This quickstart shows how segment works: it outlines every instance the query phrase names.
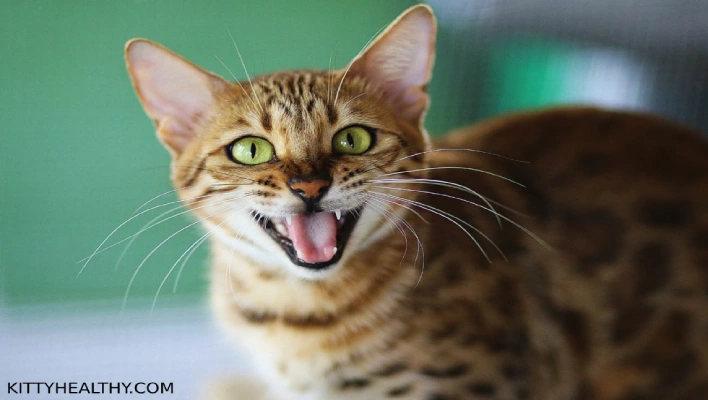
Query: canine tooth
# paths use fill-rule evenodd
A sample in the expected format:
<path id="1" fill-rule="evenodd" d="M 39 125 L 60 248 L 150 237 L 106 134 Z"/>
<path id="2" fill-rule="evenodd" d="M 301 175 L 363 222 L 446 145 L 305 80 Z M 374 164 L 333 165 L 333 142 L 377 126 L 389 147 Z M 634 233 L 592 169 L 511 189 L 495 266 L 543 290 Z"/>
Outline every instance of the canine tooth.
<path id="1" fill-rule="evenodd" d="M 340 210 L 335 210 L 335 215 L 337 220 L 340 220 L 342 216 L 342 211 Z M 335 251 L 336 253 L 336 249 L 335 247 Z"/>
<path id="2" fill-rule="evenodd" d="M 290 226 L 292 223 L 292 216 L 290 215 L 286 215 L 285 218 L 286 221 L 288 226 Z"/>
<path id="3" fill-rule="evenodd" d="M 332 256 L 336 255 L 338 249 L 336 248 L 338 247 L 333 247 L 332 254 Z"/>
<path id="4" fill-rule="evenodd" d="M 287 231 L 288 232 L 284 225 L 280 223 L 279 223 L 274 224 L 274 225 L 277 231 L 282 235 L 287 235 Z"/>

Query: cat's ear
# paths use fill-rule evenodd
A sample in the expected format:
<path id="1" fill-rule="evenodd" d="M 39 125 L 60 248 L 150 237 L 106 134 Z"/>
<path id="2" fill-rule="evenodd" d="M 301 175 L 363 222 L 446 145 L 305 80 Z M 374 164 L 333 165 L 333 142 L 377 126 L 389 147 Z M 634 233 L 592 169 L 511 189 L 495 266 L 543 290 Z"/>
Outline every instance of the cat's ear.
<path id="1" fill-rule="evenodd" d="M 226 80 L 204 70 L 160 45 L 145 39 L 133 39 L 125 45 L 125 55 L 127 68 L 135 90 L 146 112 L 155 122 L 158 136 L 173 156 L 179 155 L 196 135 L 200 124 L 214 111 L 216 94 L 226 88 L 229 84 Z"/>
<path id="2" fill-rule="evenodd" d="M 435 50 L 436 21 L 432 11 L 428 5 L 418 5 L 408 9 L 395 20 L 358 56 L 350 63 L 348 74 L 363 76 L 382 90 L 398 115 L 419 126 L 422 122 L 428 104 L 427 85 L 431 77 Z"/>

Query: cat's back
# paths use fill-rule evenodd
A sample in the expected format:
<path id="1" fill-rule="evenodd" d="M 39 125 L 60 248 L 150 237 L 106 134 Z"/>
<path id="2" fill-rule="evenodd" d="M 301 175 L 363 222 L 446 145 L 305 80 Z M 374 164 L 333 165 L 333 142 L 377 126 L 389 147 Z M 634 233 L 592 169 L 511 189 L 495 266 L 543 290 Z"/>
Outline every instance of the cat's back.
<path id="1" fill-rule="evenodd" d="M 430 161 L 434 167 L 456 167 L 433 170 L 433 179 L 453 181 L 485 195 L 498 211 L 522 225 L 550 247 L 503 220 L 504 230 L 496 229 L 493 215 L 477 206 L 468 207 L 449 197 L 437 203 L 474 224 L 479 223 L 510 259 L 495 263 L 491 269 L 509 265 L 519 273 L 518 291 L 510 290 L 520 301 L 539 358 L 544 359 L 535 380 L 543 387 L 544 376 L 554 381 L 577 381 L 590 398 L 611 398 L 632 394 L 698 399 L 708 394 L 708 169 L 708 143 L 698 133 L 652 116 L 587 108 L 567 108 L 513 115 L 487 122 L 440 139 L 434 145 L 439 149 L 469 149 L 482 152 L 435 151 Z M 462 166 L 495 174 L 455 169 Z"/>
<path id="2" fill-rule="evenodd" d="M 613 111 L 587 107 L 568 107 L 513 114 L 484 122 L 452 133 L 436 141 L 436 147 L 462 148 L 479 150 L 528 163 L 517 168 L 521 174 L 525 171 L 540 183 L 560 188 L 567 181 L 577 182 L 579 177 L 585 181 L 600 177 L 607 178 L 611 175 L 619 179 L 627 176 L 659 182 L 669 182 L 673 185 L 681 186 L 703 183 L 708 175 L 708 142 L 698 133 L 688 128 L 649 114 Z"/>
<path id="3" fill-rule="evenodd" d="M 440 138 L 434 145 L 439 149 L 469 149 L 479 153 L 442 151 L 432 153 L 432 165 L 467 165 L 480 168 L 518 183 L 518 194 L 528 202 L 527 209 L 537 218 L 577 208 L 605 209 L 629 225 L 651 227 L 665 232 L 668 228 L 687 229 L 708 224 L 708 141 L 698 132 L 652 115 L 576 107 L 515 114 L 485 122 Z M 507 184 L 495 176 L 454 172 L 441 170 L 436 172 L 467 186 L 481 182 L 499 187 Z"/>

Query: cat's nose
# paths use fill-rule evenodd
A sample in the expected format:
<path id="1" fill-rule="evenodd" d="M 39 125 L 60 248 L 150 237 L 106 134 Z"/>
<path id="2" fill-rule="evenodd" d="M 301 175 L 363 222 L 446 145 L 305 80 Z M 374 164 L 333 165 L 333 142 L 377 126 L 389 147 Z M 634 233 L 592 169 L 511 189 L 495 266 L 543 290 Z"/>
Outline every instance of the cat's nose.
<path id="1" fill-rule="evenodd" d="M 288 184 L 291 190 L 303 200 L 307 206 L 309 212 L 317 211 L 315 208 L 316 203 L 322 198 L 329 188 L 331 184 L 331 180 L 327 179 L 323 179 L 318 177 L 319 178 L 295 178 L 290 180 Z"/>

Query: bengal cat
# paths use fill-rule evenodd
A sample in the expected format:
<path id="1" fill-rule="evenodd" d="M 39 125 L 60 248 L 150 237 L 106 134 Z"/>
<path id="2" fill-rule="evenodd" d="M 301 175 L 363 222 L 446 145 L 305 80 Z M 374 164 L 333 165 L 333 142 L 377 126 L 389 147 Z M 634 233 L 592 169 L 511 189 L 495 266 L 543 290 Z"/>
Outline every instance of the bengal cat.
<path id="1" fill-rule="evenodd" d="M 250 351 L 262 371 L 263 393 L 255 394 L 236 388 L 230 398 L 305 399 L 583 399 L 708 399 L 708 144 L 690 129 L 647 115 L 590 108 L 563 108 L 505 116 L 431 140 L 422 126 L 429 101 L 426 91 L 433 65 L 436 21 L 429 7 L 420 4 L 404 12 L 344 69 L 333 71 L 307 70 L 278 72 L 235 84 L 205 71 L 156 43 L 137 38 L 126 45 L 126 59 L 133 85 L 163 144 L 173 156 L 172 180 L 181 200 L 201 222 L 211 242 L 211 296 L 216 317 Z"/>

